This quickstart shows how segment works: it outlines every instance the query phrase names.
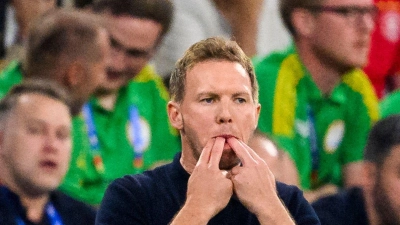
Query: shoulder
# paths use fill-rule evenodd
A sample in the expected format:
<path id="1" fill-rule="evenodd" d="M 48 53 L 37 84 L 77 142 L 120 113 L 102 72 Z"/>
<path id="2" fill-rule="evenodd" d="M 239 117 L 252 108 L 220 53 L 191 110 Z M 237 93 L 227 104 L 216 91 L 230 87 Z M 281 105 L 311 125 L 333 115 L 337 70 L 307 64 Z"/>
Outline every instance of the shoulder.
<path id="1" fill-rule="evenodd" d="M 360 69 L 356 69 L 342 76 L 342 82 L 349 87 L 348 97 L 354 99 L 354 104 L 361 104 L 365 106 L 371 121 L 377 121 L 379 118 L 379 110 L 378 99 L 374 89 L 369 79 L 365 73 Z"/>
<path id="2" fill-rule="evenodd" d="M 398 106 L 400 101 L 400 90 L 398 90 L 386 96 L 380 103 L 380 110 L 382 118 L 383 118 L 387 117 L 391 115 L 400 113 L 400 106 Z"/>
<path id="3" fill-rule="evenodd" d="M 94 224 L 96 213 L 94 208 L 82 202 L 76 200 L 58 191 L 52 193 L 51 199 L 56 209 L 62 218 L 65 224 L 73 224 L 77 225 L 84 224 Z"/>
<path id="4" fill-rule="evenodd" d="M 353 188 L 348 190 L 339 192 L 339 193 L 322 198 L 313 203 L 312 205 L 317 214 L 320 219 L 322 224 L 329 224 L 342 225 L 349 224 L 365 224 L 358 220 L 360 219 L 362 220 L 366 218 L 364 207 L 362 192 L 361 188 Z M 359 218 L 355 218 L 358 214 Z"/>
<path id="5" fill-rule="evenodd" d="M 139 74 L 137 74 L 135 78 L 131 80 L 130 84 L 129 84 L 132 88 L 129 89 L 135 91 L 137 87 L 143 87 L 150 91 L 151 93 L 158 94 L 162 98 L 168 100 L 169 98 L 168 90 L 167 89 L 163 82 L 162 77 L 157 74 L 155 70 L 152 66 L 148 64 L 141 70 Z"/>
<path id="6" fill-rule="evenodd" d="M 277 188 L 278 194 L 296 222 L 296 224 L 305 224 L 303 225 L 320 224 L 319 220 L 315 212 L 311 206 L 308 202 L 304 197 L 302 192 L 297 186 L 291 185 L 287 185 L 283 183 L 277 182 Z"/>

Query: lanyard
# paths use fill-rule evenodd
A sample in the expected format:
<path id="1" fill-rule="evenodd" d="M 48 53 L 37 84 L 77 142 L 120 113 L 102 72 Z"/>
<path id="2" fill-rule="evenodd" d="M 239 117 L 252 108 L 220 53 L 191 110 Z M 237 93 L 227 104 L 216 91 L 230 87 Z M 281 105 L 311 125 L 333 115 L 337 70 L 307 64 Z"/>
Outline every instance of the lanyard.
<path id="1" fill-rule="evenodd" d="M 133 162 L 132 160 L 133 166 L 139 168 L 143 166 L 143 152 L 145 144 L 144 140 L 142 136 L 142 131 L 140 123 L 140 117 L 138 109 L 134 106 L 132 104 L 129 108 L 129 115 L 130 131 L 131 143 L 134 147 Z M 99 143 L 98 136 L 95 125 L 94 120 L 93 112 L 91 107 L 88 103 L 83 106 L 83 114 L 87 127 L 87 132 L 89 139 L 90 146 L 91 152 L 93 156 L 93 162 L 96 169 L 99 173 L 104 173 L 104 166 Z"/>
<path id="2" fill-rule="evenodd" d="M 312 171 L 311 172 L 311 182 L 313 186 L 317 184 L 318 177 L 319 159 L 318 139 L 317 137 L 316 126 L 315 117 L 310 105 L 307 105 L 307 114 L 309 127 L 309 131 L 310 133 L 309 138 L 311 154 Z"/>
<path id="3" fill-rule="evenodd" d="M 51 202 L 48 202 L 45 207 L 46 215 L 47 215 L 51 225 L 63 225 L 61 218 L 54 206 Z M 17 213 L 18 212 L 17 208 L 15 204 L 10 198 L 11 191 L 7 188 L 3 186 L 2 185 L 1 190 L 5 196 L 5 198 L 12 206 L 13 204 L 14 209 Z M 17 225 L 25 225 L 25 223 L 22 218 L 18 215 L 16 217 L 16 221 Z"/>

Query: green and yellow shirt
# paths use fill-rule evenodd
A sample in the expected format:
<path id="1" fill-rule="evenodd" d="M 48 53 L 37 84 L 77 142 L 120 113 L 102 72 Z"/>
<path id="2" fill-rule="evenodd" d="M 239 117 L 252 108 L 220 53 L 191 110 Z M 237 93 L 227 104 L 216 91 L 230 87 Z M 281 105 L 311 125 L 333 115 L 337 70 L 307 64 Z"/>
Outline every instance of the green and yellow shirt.
<path id="1" fill-rule="evenodd" d="M 327 183 L 331 183 L 341 186 L 342 180 L 341 167 L 348 163 L 362 160 L 364 147 L 368 133 L 373 123 L 379 119 L 378 101 L 370 82 L 364 73 L 358 69 L 353 70 L 343 75 L 341 81 L 334 89 L 329 96 L 324 96 L 316 85 L 311 76 L 300 60 L 292 46 L 286 51 L 273 53 L 255 64 L 255 69 L 260 89 L 260 102 L 262 106 L 258 127 L 262 131 L 270 134 L 277 142 L 279 146 L 288 151 L 295 162 L 299 173 L 302 189 L 312 189 Z M 314 180 L 310 177 L 315 174 Z M 313 165 L 312 159 L 316 160 Z"/>

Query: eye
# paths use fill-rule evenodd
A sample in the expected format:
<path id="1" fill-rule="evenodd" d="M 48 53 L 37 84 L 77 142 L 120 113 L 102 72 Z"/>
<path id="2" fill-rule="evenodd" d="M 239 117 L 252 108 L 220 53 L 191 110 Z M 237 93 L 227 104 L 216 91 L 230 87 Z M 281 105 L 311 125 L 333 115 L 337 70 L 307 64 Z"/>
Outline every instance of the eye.
<path id="1" fill-rule="evenodd" d="M 201 99 L 201 103 L 202 102 L 210 104 L 214 102 L 214 99 L 212 98 L 203 98 L 205 99 Z"/>
<path id="2" fill-rule="evenodd" d="M 62 130 L 58 130 L 56 134 L 57 138 L 60 140 L 66 140 L 70 139 L 71 135 L 69 130 L 67 129 L 60 129 Z"/>
<path id="3" fill-rule="evenodd" d="M 343 7 L 341 8 L 337 8 L 337 12 L 340 14 L 344 15 L 345 16 L 351 16 L 357 14 L 357 11 L 356 10 L 352 8 Z"/>
<path id="4" fill-rule="evenodd" d="M 240 104 L 248 102 L 245 100 L 247 99 L 242 98 L 236 98 L 235 101 Z"/>
<path id="5" fill-rule="evenodd" d="M 27 127 L 27 129 L 28 133 L 34 135 L 38 135 L 42 133 L 43 133 L 43 128 L 37 125 L 31 125 Z"/>

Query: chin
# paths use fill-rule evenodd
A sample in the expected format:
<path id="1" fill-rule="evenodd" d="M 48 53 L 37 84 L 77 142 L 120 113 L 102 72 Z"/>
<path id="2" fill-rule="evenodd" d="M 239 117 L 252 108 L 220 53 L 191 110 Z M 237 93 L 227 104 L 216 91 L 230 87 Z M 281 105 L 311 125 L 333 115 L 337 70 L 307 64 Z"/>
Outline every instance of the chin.
<path id="1" fill-rule="evenodd" d="M 227 152 L 225 152 L 227 150 L 224 150 L 223 156 L 222 154 L 221 159 L 219 164 L 219 168 L 222 170 L 230 170 L 234 167 L 238 165 L 240 162 L 240 160 L 232 150 Z"/>

